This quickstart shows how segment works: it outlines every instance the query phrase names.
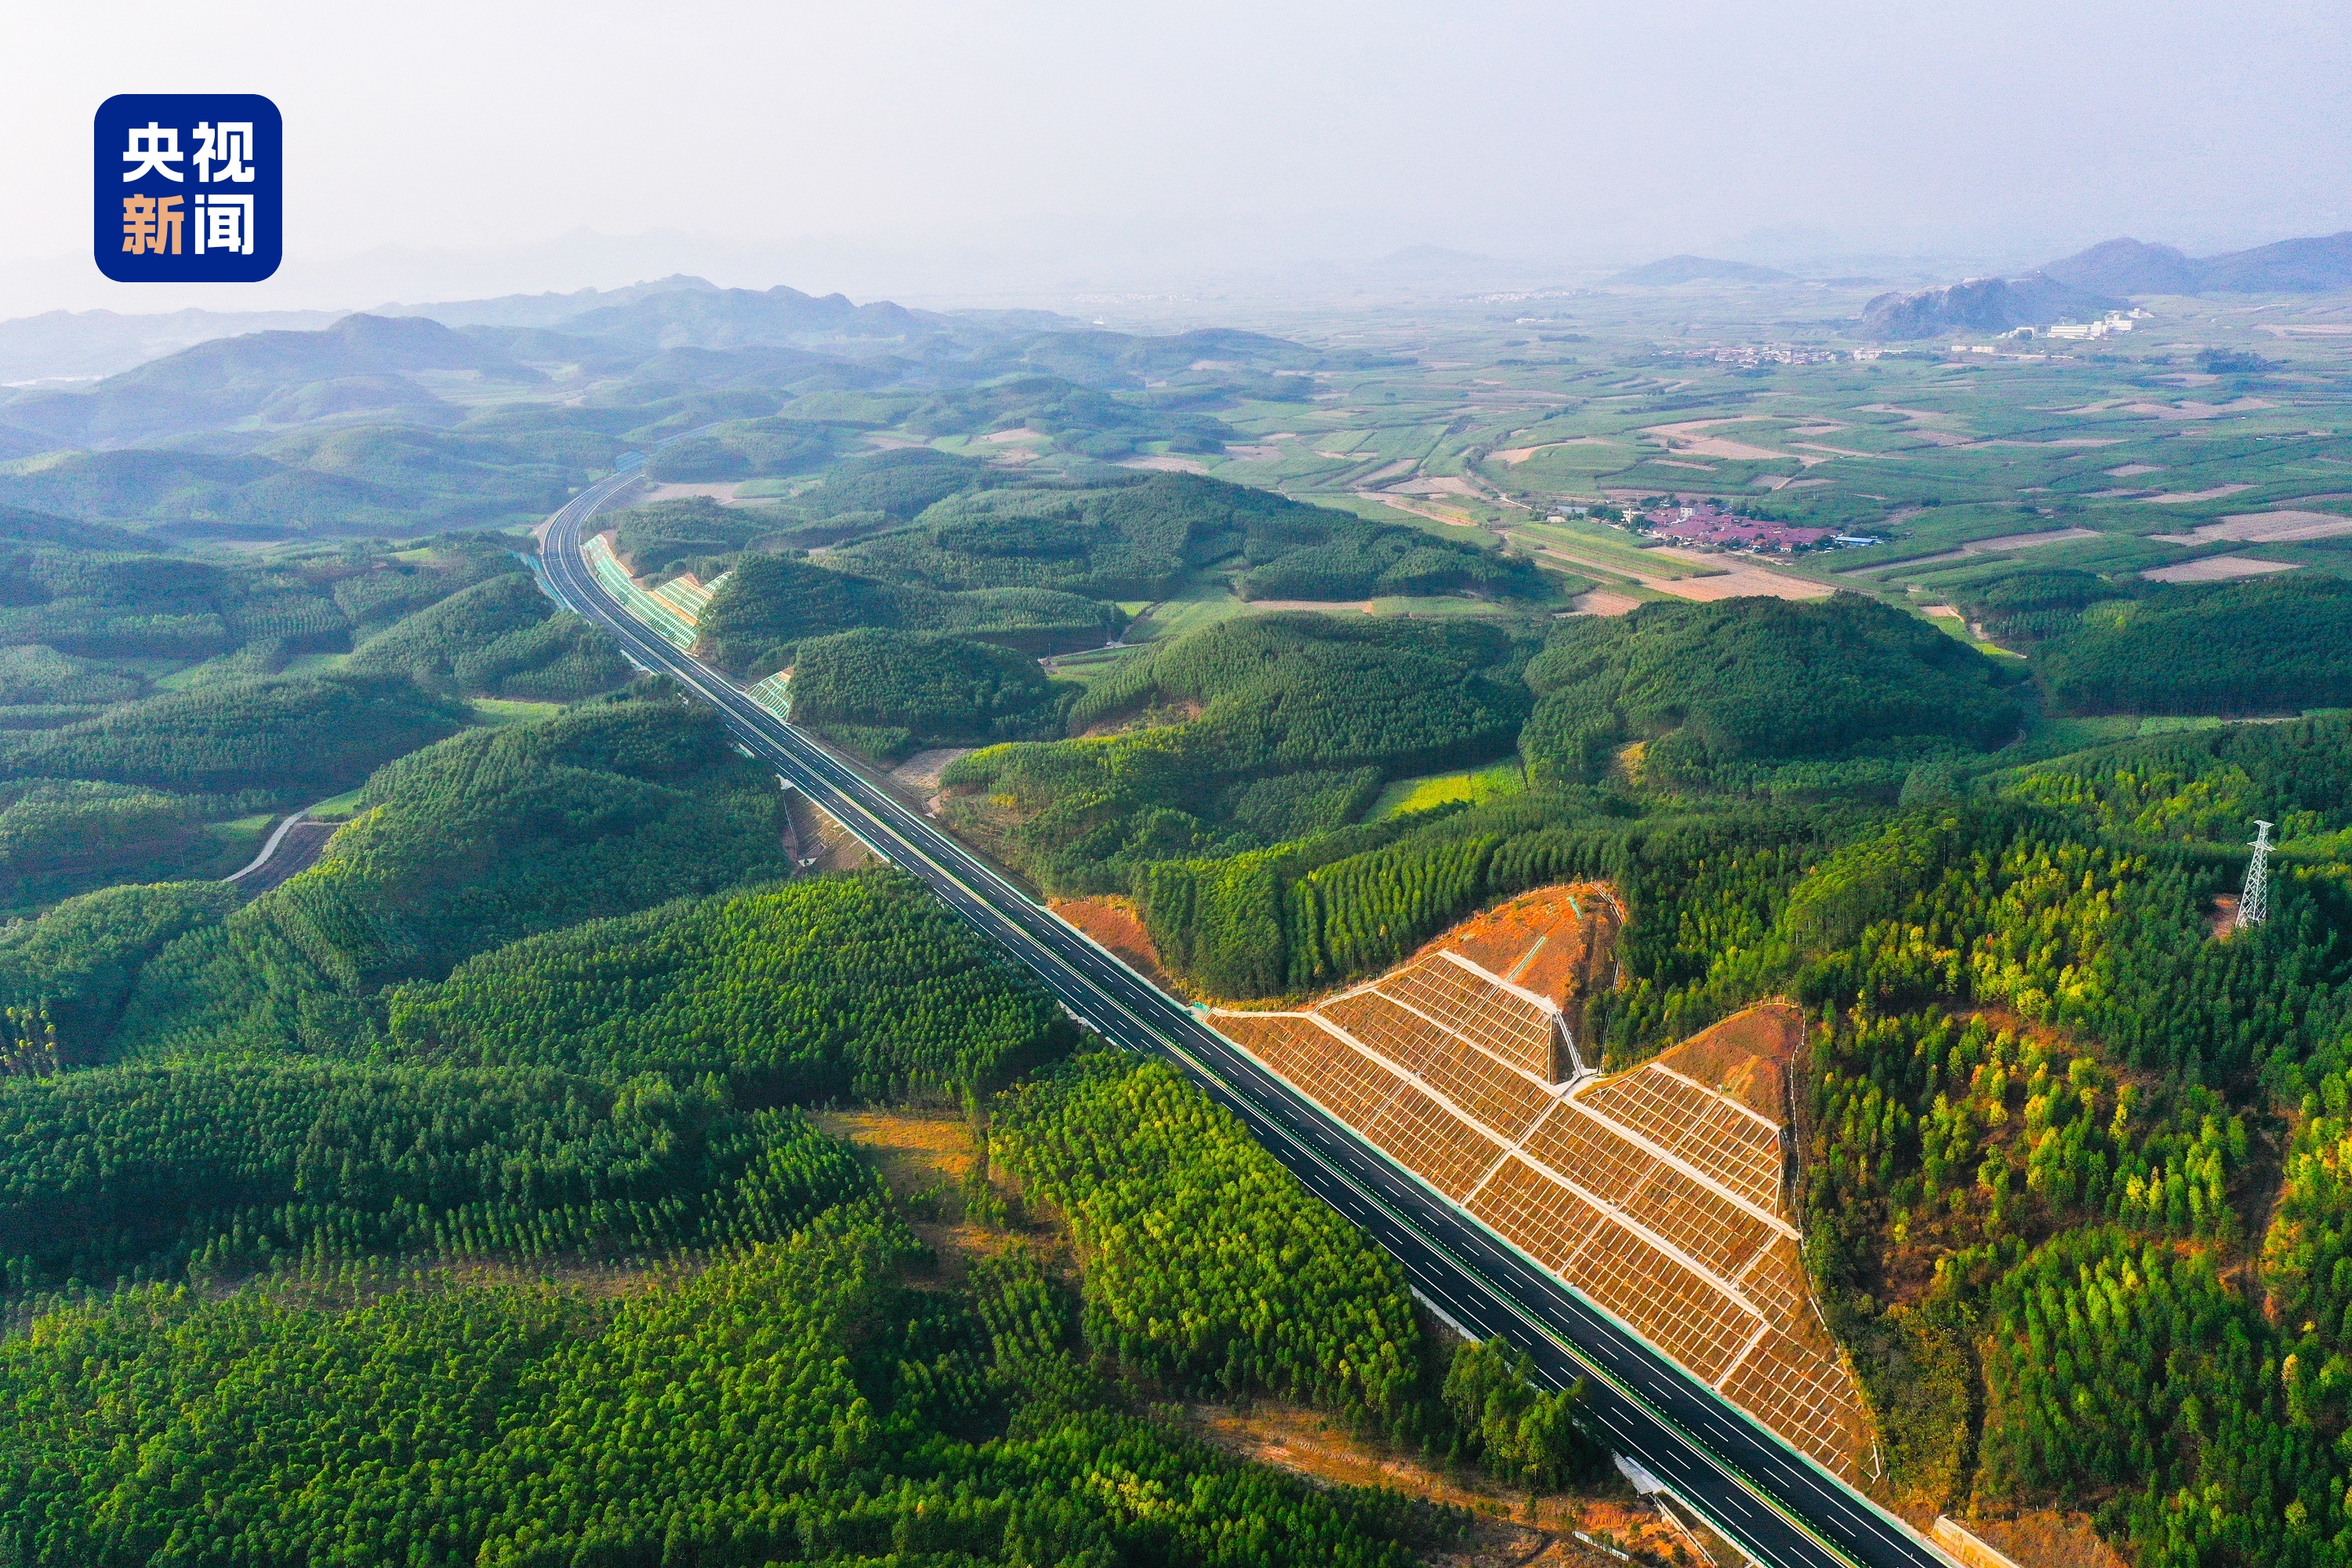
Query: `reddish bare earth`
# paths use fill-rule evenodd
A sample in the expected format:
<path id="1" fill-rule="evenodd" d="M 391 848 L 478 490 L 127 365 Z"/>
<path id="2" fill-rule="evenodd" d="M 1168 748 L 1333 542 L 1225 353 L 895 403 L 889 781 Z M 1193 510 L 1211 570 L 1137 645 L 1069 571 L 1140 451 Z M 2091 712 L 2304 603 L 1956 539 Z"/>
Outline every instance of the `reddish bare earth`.
<path id="1" fill-rule="evenodd" d="M 1612 890 L 1600 883 L 1577 883 L 1538 889 L 1469 918 L 1424 946 L 1416 958 L 1446 949 L 1455 952 L 1499 977 L 1559 1005 L 1573 1026 L 1581 1026 L 1582 997 L 1614 984 L 1614 942 L 1622 919 Z"/>
<path id="2" fill-rule="evenodd" d="M 1172 991 L 1179 987 L 1163 971 L 1151 938 L 1133 901 L 1118 895 L 1052 901 L 1052 910 L 1157 984 Z"/>
<path id="3" fill-rule="evenodd" d="M 1658 1056 L 1658 1064 L 1736 1100 L 1762 1116 L 1782 1121 L 1787 1112 L 1786 1079 L 1804 1036 L 1803 1017 L 1795 1007 L 1769 1003 L 1731 1016 Z"/>
<path id="4" fill-rule="evenodd" d="M 1981 1552 L 1987 1546 L 2021 1568 L 2126 1568 L 2122 1558 L 2097 1535 L 2088 1516 L 2047 1510 L 2007 1519 L 1938 1522 L 1935 1532 L 1937 1542 L 1969 1568 L 2000 1568 L 1999 1562 Z"/>

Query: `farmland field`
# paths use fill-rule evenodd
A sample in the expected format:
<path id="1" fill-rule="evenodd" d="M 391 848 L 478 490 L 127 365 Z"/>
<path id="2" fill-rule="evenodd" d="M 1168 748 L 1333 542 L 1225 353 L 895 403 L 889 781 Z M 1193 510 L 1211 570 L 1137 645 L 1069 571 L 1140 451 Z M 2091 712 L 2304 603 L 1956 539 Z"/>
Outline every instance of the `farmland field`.
<path id="1" fill-rule="evenodd" d="M 1759 590 L 1790 597 L 1843 587 L 1915 609 L 1963 585 L 2027 570 L 2073 570 L 2158 582 L 2212 582 L 2272 571 L 2352 576 L 2352 398 L 2344 390 L 2352 343 L 2336 327 L 2330 299 L 2158 301 L 2132 333 L 2096 341 L 1942 342 L 1885 349 L 1858 344 L 1844 330 L 1864 295 L 1794 283 L 1777 289 L 1588 290 L 1534 310 L 1525 304 L 1427 306 L 1400 317 L 1298 309 L 1252 325 L 1391 356 L 1391 363 L 1319 374 L 1317 398 L 1233 420 L 1244 438 L 1201 459 L 1206 473 L 1458 537 L 1476 531 L 1612 591 L 1698 599 Z M 1606 514 L 1612 506 L 1704 500 L 1877 542 L 1790 559 L 1665 554 Z M 1760 567 L 1773 574 L 1708 586 L 1694 578 Z M 1825 363 L 1780 363 L 1758 351 L 1795 350 Z"/>

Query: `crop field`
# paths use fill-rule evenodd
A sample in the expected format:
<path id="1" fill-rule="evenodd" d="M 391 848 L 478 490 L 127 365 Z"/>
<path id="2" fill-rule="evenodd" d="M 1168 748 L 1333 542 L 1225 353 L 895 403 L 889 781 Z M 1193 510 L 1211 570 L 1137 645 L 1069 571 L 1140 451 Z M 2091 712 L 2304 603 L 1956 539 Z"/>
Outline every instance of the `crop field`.
<path id="1" fill-rule="evenodd" d="M 1939 602 L 1958 574 L 2064 568 L 2198 583 L 2261 568 L 2352 575 L 2352 341 L 2333 296 L 2156 301 L 2132 332 L 2095 341 L 1863 342 L 1846 326 L 1877 287 L 1791 283 L 1769 289 L 1600 289 L 1542 302 L 1419 304 L 1410 312 L 1302 309 L 1253 323 L 1266 331 L 1365 354 L 1364 368 L 1321 372 L 1312 403 L 1244 405 L 1226 416 L 1241 438 L 1200 458 L 1206 473 L 1459 536 L 1468 528 L 1622 595 L 1700 598 L 1759 592 L 1792 597 L 1847 587 L 1909 606 Z M 1574 507 L 1667 498 L 1741 505 L 1769 517 L 1883 542 L 1788 557 L 1696 552 L 1680 560 L 1626 529 L 1568 513 Z"/>
<path id="2" fill-rule="evenodd" d="M 1718 574 L 1727 568 L 1722 564 L 1676 558 L 1661 550 L 1638 544 L 1624 531 L 1605 525 L 1572 520 L 1559 523 L 1529 520 L 1509 525 L 1511 533 L 1593 569 L 1638 580 L 1647 577 L 1678 580 Z"/>
<path id="3" fill-rule="evenodd" d="M 1807 1297 L 1796 1232 L 1782 1201 L 1782 1074 L 1800 1029 L 1788 1009 L 1751 1008 L 1629 1073 L 1561 1086 L 1553 1080 L 1562 1005 L 1591 982 L 1607 893 L 1590 886 L 1545 889 L 1481 916 L 1379 979 L 1297 1012 L 1214 1011 L 1213 1025 L 1423 1179 L 1822 1463 L 1852 1478 L 1870 1440 L 1857 1393 Z M 1535 992 L 1465 954 L 1465 948 L 1529 979 L 1556 940 L 1559 952 Z"/>

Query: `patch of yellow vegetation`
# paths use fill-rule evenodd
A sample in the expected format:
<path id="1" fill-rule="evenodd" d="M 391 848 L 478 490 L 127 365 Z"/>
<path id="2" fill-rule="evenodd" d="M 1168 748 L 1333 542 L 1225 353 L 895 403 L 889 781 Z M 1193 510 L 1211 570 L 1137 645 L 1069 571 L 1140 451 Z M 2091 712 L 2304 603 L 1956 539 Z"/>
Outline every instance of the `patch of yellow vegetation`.
<path id="1" fill-rule="evenodd" d="M 1034 1251 L 1050 1254 L 1060 1247 L 1059 1232 L 1052 1226 L 1005 1225 L 974 1212 L 967 1184 L 982 1162 L 981 1142 L 972 1125 L 961 1112 L 946 1110 L 869 1109 L 818 1113 L 813 1118 L 825 1132 L 851 1144 L 870 1160 L 915 1233 L 938 1257 L 944 1278 L 961 1279 L 973 1257 L 993 1255 L 1024 1238 Z"/>
<path id="2" fill-rule="evenodd" d="M 1433 1466 L 1415 1452 L 1378 1438 L 1356 1436 L 1327 1413 L 1279 1401 L 1257 1401 L 1244 1408 L 1203 1404 L 1187 1407 L 1189 1422 L 1203 1440 L 1237 1456 L 1289 1471 L 1324 1485 L 1382 1488 L 1469 1512 L 1478 1521 L 1461 1546 L 1433 1560 L 1464 1568 L 1523 1568 L 1536 1564 L 1592 1564 L 1594 1568 L 1622 1568 L 1622 1561 L 1600 1549 L 1602 1544 L 1664 1563 L 1696 1560 L 1689 1533 L 1622 1485 L 1598 1490 L 1534 1495 L 1496 1482 L 1473 1468 Z M 1738 1555 L 1711 1533 L 1704 1533 L 1705 1549 L 1717 1563 L 1738 1562 Z"/>

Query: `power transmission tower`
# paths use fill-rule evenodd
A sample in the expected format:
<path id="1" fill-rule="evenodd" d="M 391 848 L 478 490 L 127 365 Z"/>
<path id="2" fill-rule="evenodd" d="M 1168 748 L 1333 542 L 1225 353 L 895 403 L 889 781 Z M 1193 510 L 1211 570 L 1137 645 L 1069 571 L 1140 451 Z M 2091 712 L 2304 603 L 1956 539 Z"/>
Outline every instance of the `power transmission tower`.
<path id="1" fill-rule="evenodd" d="M 2268 890 L 2267 860 L 2271 846 L 2268 834 L 2273 823 L 2257 819 L 2257 838 L 2250 844 L 2252 851 L 2233 926 L 2241 929 L 2262 924 L 2266 920 Z"/>

